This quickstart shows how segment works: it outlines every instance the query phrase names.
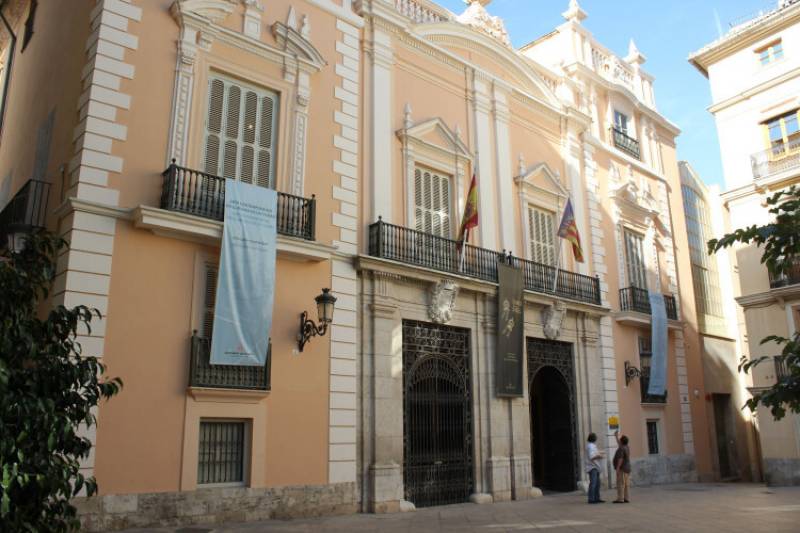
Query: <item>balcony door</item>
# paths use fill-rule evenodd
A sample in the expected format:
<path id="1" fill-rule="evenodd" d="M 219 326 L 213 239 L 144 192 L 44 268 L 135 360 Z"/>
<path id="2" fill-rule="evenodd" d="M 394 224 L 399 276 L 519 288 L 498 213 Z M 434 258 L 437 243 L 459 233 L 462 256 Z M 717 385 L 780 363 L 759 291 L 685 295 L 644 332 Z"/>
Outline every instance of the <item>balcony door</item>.
<path id="1" fill-rule="evenodd" d="M 530 256 L 533 261 L 547 265 L 554 266 L 556 265 L 557 252 L 555 244 L 554 213 L 532 206 L 528 206 L 528 218 L 530 241 Z"/>
<path id="2" fill-rule="evenodd" d="M 644 253 L 644 238 L 641 234 L 625 229 L 624 234 L 627 275 L 629 286 L 645 290 L 647 289 L 646 269 L 646 265 Z"/>
<path id="3" fill-rule="evenodd" d="M 212 76 L 209 81 L 208 104 L 205 126 L 204 169 L 206 173 L 271 188 L 275 188 L 275 150 L 278 107 L 278 97 L 276 93 L 218 76 Z"/>

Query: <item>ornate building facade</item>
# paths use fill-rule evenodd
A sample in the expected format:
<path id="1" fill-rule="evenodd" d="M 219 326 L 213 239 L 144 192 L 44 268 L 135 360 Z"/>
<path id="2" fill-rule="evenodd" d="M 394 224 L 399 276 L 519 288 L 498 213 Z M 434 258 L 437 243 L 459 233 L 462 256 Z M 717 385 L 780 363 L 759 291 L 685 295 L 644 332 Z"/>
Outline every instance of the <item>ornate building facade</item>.
<path id="1" fill-rule="evenodd" d="M 676 482 L 712 475 L 693 285 L 680 277 L 691 268 L 675 148 L 678 129 L 656 110 L 652 77 L 641 68 L 646 58 L 632 45 L 625 59 L 604 48 L 582 24 L 587 14 L 572 0 L 557 30 L 517 50 L 486 0 L 471 2 L 459 16 L 425 0 L 157 0 L 86 0 L 73 4 L 7 2 L 13 26 L 27 44 L 4 41 L 6 100 L 0 159 L 0 208 L 47 200 L 44 216 L 26 221 L 64 234 L 72 246 L 60 261 L 53 303 L 92 305 L 104 318 L 80 339 L 86 352 L 97 356 L 126 383 L 122 393 L 99 409 L 94 453 L 83 467 L 99 480 L 102 497 L 79 502 L 86 528 L 97 530 L 165 523 L 182 524 L 362 511 L 388 512 L 452 502 L 526 499 L 550 490 L 573 490 L 585 483 L 581 452 L 588 433 L 595 432 L 608 452 L 614 445 L 612 418 L 631 439 L 636 483 Z M 223 179 L 236 179 L 279 190 L 275 310 L 269 362 L 264 368 L 223 370 L 207 361 L 224 204 Z M 497 270 L 502 262 L 524 270 L 524 350 L 521 395 L 508 398 L 496 394 Z M 666 396 L 647 395 L 651 357 L 649 292 L 662 293 L 669 318 Z M 329 332 L 298 350 L 298 318 L 324 286 L 338 297 Z M 555 233 L 567 200 L 573 204 L 586 262 L 577 262 Z M 477 178 L 479 224 L 462 249 L 456 238 L 471 176 Z"/>

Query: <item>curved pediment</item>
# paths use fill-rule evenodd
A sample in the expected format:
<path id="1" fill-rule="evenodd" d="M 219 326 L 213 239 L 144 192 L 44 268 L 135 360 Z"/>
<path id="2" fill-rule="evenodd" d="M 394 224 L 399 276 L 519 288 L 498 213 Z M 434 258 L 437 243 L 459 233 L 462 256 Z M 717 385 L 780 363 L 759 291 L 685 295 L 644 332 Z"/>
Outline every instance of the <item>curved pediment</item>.
<path id="1" fill-rule="evenodd" d="M 461 23 L 448 21 L 416 25 L 412 31 L 425 39 L 462 57 L 467 61 L 471 60 L 463 55 L 465 50 L 483 56 L 486 60 L 486 65 L 495 66 L 495 71 L 491 73 L 522 91 L 537 98 L 555 108 L 561 108 L 559 100 L 536 71 L 526 63 L 525 58 L 495 38 Z"/>

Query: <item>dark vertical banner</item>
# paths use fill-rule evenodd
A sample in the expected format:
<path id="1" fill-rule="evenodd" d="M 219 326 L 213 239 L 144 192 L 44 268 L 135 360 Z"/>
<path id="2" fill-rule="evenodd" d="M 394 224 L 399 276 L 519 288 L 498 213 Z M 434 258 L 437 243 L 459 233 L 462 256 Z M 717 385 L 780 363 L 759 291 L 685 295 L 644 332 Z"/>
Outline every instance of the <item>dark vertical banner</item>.
<path id="1" fill-rule="evenodd" d="M 497 338 L 495 360 L 496 387 L 498 396 L 523 396 L 523 367 L 524 325 L 523 314 L 524 302 L 523 297 L 524 283 L 523 270 L 498 262 L 498 279 L 499 283 L 498 294 Z"/>

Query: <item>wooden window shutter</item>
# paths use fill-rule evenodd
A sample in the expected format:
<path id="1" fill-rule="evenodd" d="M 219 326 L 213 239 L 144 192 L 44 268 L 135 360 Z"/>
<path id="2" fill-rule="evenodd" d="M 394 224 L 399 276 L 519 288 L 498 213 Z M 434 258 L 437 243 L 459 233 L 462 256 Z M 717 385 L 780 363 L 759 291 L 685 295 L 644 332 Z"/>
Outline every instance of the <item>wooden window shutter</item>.
<path id="1" fill-rule="evenodd" d="M 269 91 L 232 82 L 224 78 L 214 77 L 210 80 L 205 149 L 205 172 L 216 175 L 266 187 L 274 187 L 274 157 L 277 121 L 278 95 Z"/>
<path id="2" fill-rule="evenodd" d="M 419 231 L 443 237 L 450 238 L 450 176 L 442 176 L 428 169 L 415 168 L 415 228 Z"/>
<path id="3" fill-rule="evenodd" d="M 528 216 L 531 256 L 533 260 L 543 264 L 555 266 L 556 262 L 556 252 L 554 230 L 554 217 L 553 213 L 530 206 L 529 205 Z"/>
<path id="4" fill-rule="evenodd" d="M 205 268 L 205 283 L 203 316 L 202 329 L 202 336 L 208 339 L 212 337 L 216 293 L 217 287 L 218 272 L 219 268 L 217 263 L 206 263 Z"/>

